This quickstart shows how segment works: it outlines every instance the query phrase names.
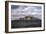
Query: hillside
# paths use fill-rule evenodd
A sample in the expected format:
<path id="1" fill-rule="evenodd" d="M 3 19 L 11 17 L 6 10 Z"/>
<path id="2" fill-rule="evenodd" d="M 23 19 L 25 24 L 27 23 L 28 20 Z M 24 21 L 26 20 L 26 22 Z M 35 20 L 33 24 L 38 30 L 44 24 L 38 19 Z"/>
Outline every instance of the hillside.
<path id="1" fill-rule="evenodd" d="M 29 20 L 28 17 L 29 19 L 29 16 L 24 17 L 26 18 L 20 18 L 20 20 L 12 20 L 12 28 L 21 28 L 32 27 L 40 27 L 41 25 L 41 20 L 33 17 L 32 18 L 31 16 Z M 27 21 L 26 19 L 27 19 L 28 19 Z M 24 19 L 25 19 L 25 20 L 24 20 Z"/>

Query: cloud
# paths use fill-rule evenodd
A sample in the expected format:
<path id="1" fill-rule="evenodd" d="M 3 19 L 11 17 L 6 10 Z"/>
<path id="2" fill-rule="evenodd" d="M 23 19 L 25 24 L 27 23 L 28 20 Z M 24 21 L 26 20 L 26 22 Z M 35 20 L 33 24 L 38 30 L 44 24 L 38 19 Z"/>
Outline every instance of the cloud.
<path id="1" fill-rule="evenodd" d="M 30 15 L 31 17 L 33 14 L 33 17 L 35 17 L 39 19 L 41 19 L 41 6 L 17 6 L 13 5 L 12 8 L 11 12 L 12 10 L 12 20 L 21 18 L 21 17 L 25 16 L 23 17 L 28 16 Z M 13 16 L 14 14 L 14 18 Z M 23 15 L 24 16 L 22 16 L 22 15 Z"/>

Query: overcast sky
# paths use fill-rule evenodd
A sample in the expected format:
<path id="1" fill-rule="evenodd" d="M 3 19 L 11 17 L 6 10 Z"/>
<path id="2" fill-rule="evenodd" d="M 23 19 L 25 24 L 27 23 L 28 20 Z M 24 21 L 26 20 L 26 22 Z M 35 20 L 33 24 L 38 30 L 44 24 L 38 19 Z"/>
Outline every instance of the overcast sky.
<path id="1" fill-rule="evenodd" d="M 39 19 L 41 19 L 41 15 L 42 7 L 40 6 L 28 6 L 16 5 L 12 5 L 11 8 L 11 19 L 14 20 L 25 17 L 26 16 L 31 16 L 35 17 Z"/>

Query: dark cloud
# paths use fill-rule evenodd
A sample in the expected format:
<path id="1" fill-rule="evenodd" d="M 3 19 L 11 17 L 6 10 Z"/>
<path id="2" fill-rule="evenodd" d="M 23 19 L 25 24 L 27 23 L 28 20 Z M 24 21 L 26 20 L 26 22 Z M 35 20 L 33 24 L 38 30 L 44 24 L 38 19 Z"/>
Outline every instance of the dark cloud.
<path id="1" fill-rule="evenodd" d="M 33 6 L 37 9 L 41 9 L 41 6 Z"/>
<path id="2" fill-rule="evenodd" d="M 19 5 L 11 5 L 11 9 L 15 9 L 19 8 Z"/>

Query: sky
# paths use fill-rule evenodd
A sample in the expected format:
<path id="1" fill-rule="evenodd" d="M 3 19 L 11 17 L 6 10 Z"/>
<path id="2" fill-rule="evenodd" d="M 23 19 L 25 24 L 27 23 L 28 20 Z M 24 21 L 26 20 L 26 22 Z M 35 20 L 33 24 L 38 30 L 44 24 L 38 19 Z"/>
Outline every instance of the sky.
<path id="1" fill-rule="evenodd" d="M 41 19 L 42 14 L 41 16 L 42 12 L 42 7 L 40 6 L 31 6 L 19 5 L 11 5 L 11 18 L 12 20 L 16 20 L 20 18 L 22 18 L 26 16 L 31 16 L 35 17 L 39 19 Z"/>

